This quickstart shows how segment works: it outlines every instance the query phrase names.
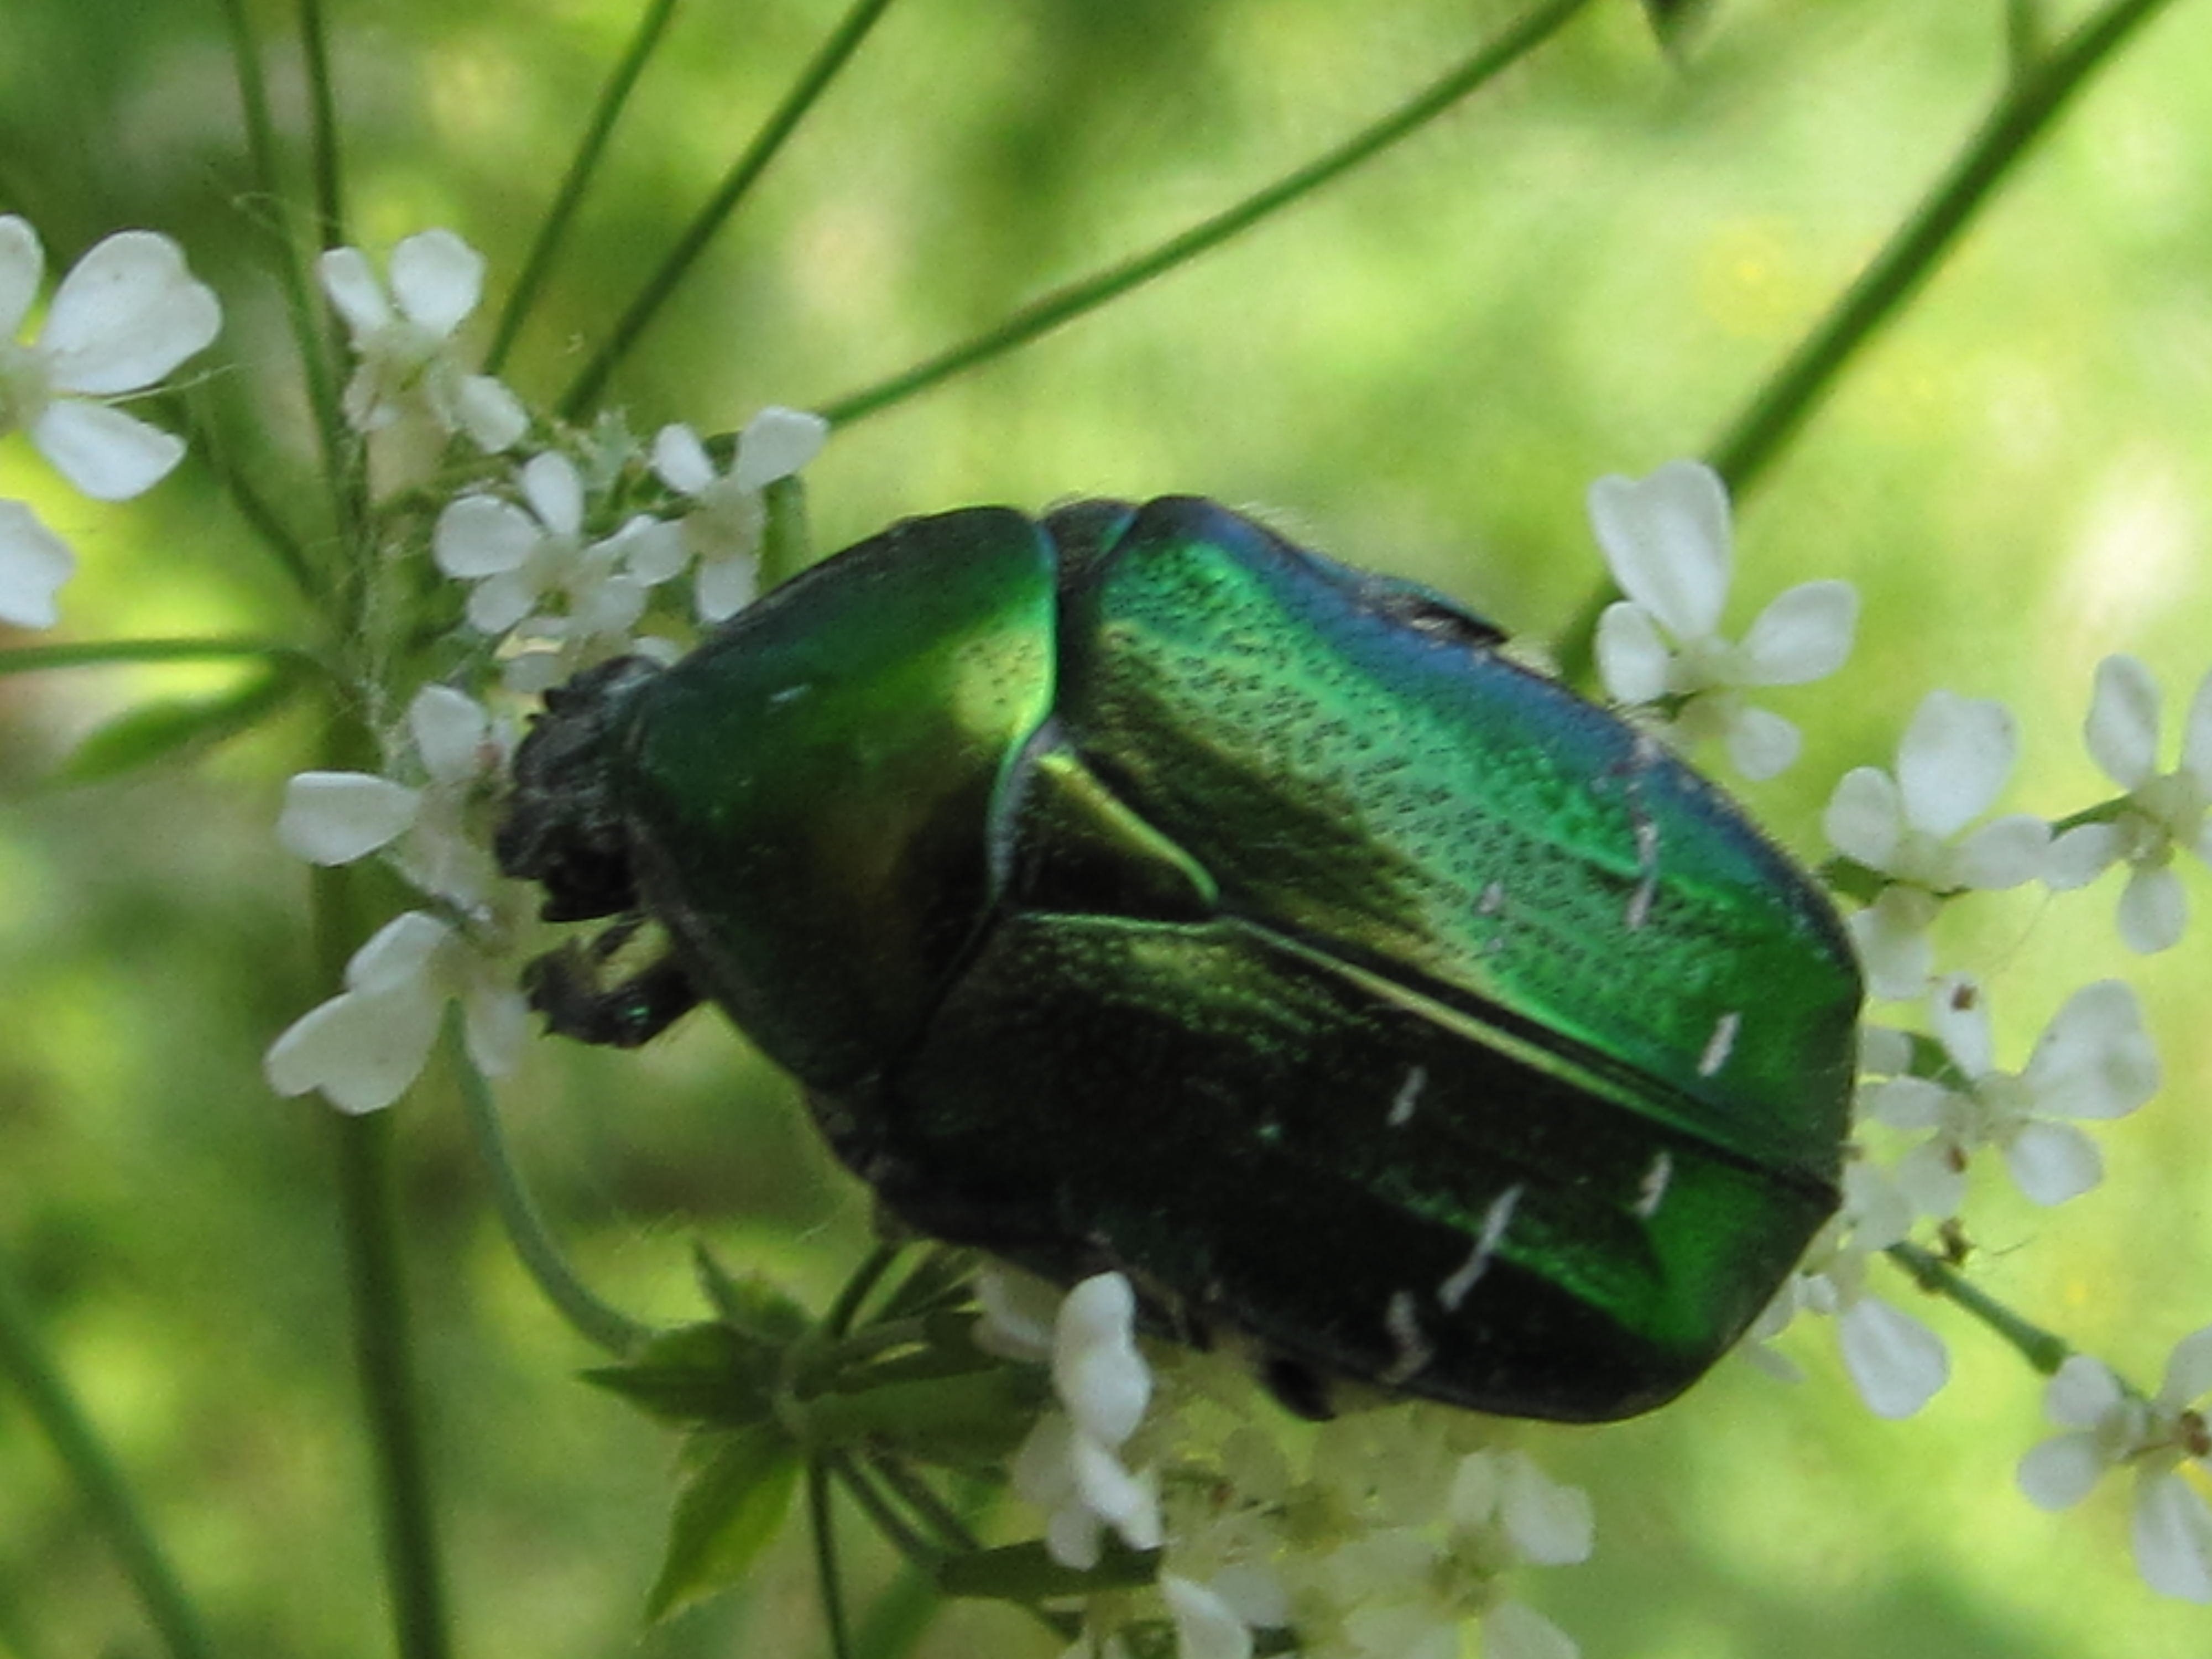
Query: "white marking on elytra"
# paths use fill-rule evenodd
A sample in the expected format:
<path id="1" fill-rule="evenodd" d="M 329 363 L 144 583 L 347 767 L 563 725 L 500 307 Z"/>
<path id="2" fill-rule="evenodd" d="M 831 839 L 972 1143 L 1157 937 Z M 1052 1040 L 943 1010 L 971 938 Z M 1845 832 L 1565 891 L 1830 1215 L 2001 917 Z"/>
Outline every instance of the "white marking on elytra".
<path id="1" fill-rule="evenodd" d="M 1741 1013 L 1736 1010 L 1722 1014 L 1716 1023 L 1696 1069 L 1700 1078 L 1709 1078 L 1716 1074 L 1728 1060 L 1741 1025 Z"/>
<path id="2" fill-rule="evenodd" d="M 1631 1210 L 1639 1219 L 1649 1220 L 1655 1215 L 1662 1205 L 1671 1181 L 1672 1169 L 1671 1155 L 1663 1150 L 1657 1153 L 1641 1181 L 1638 1197 Z"/>
<path id="3" fill-rule="evenodd" d="M 1625 912 L 1624 923 L 1630 932 L 1639 931 L 1648 921 L 1658 879 L 1659 832 L 1656 824 L 1638 814 L 1633 825 L 1639 878 Z"/>
<path id="4" fill-rule="evenodd" d="M 1468 1259 L 1437 1286 L 1435 1296 L 1446 1312 L 1455 1312 L 1483 1274 L 1496 1254 L 1525 1188 L 1517 1182 L 1499 1194 L 1486 1212 L 1481 1229 Z"/>
<path id="5" fill-rule="evenodd" d="M 1475 908 L 1477 915 L 1486 916 L 1496 915 L 1502 911 L 1506 898 L 1503 882 L 1493 880 L 1485 885 L 1479 896 Z"/>
<path id="6" fill-rule="evenodd" d="M 770 704 L 779 706 L 790 702 L 808 695 L 814 689 L 810 683 L 799 683 L 771 694 L 769 699 Z"/>
<path id="7" fill-rule="evenodd" d="M 1397 1353 L 1391 1364 L 1378 1375 L 1377 1380 L 1385 1387 L 1395 1387 L 1405 1382 L 1425 1368 L 1435 1358 L 1435 1350 L 1419 1327 L 1416 1315 L 1416 1298 L 1412 1291 L 1401 1290 L 1393 1293 L 1383 1313 L 1383 1324 Z"/>
<path id="8" fill-rule="evenodd" d="M 1402 1127 L 1412 1119 L 1419 1096 L 1428 1079 L 1425 1066 L 1416 1065 L 1412 1066 L 1393 1100 L 1385 1124 L 1391 1128 Z"/>

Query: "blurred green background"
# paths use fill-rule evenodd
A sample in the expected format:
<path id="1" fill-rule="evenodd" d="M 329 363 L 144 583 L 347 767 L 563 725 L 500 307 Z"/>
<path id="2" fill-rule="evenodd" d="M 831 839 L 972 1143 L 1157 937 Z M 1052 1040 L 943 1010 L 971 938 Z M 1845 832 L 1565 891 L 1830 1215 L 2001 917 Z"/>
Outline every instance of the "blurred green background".
<path id="1" fill-rule="evenodd" d="M 1096 494 L 1202 493 L 1259 509 L 1320 548 L 1430 580 L 1539 639 L 1564 624 L 1599 574 L 1581 508 L 1588 480 L 1700 451 L 1936 176 L 2001 84 L 2004 9 L 1993 0 L 1723 0 L 1685 60 L 1670 64 L 1628 0 L 1603 0 L 1551 47 L 1388 157 L 1223 252 L 1010 359 L 842 432 L 810 473 L 817 537 L 835 547 L 906 513 Z M 44 780 L 82 734 L 131 704 L 221 685 L 213 669 L 0 678 L 0 1244 L 232 1656 L 356 1656 L 385 1646 L 322 1107 L 268 1096 L 259 1053 L 312 1000 L 303 873 L 270 838 L 283 777 L 313 752 L 304 720 L 129 781 L 63 792 Z M 1817 857 L 1819 805 L 1844 768 L 1883 761 L 1927 689 L 2003 698 L 2021 718 L 2025 764 L 2005 808 L 2064 813 L 2105 793 L 2078 739 L 2095 661 L 2126 649 L 2158 670 L 2172 729 L 2211 653 L 2212 6 L 2178 3 L 2092 88 L 1895 328 L 1878 341 L 1740 514 L 1737 629 L 1784 585 L 1841 574 L 1863 590 L 1862 648 L 1837 679 L 1770 699 L 1808 729 L 1807 759 L 1746 799 L 1792 846 Z M 635 424 L 732 428 L 762 403 L 826 404 L 1236 198 L 1370 118 L 1516 15 L 1505 1 L 907 0 L 888 19 L 614 384 Z M 1596 1559 L 1522 1584 L 1595 1657 L 2202 1656 L 2212 1613 L 2152 1597 L 2129 1565 L 2122 1481 L 2061 1517 L 2019 1498 L 2012 1466 L 2043 1430 L 2037 1381 L 1974 1327 L 1888 1283 L 1953 1341 L 1954 1381 L 1911 1422 L 1875 1422 L 1843 1382 L 1824 1328 L 1788 1339 L 1811 1378 L 1793 1390 L 1734 1364 L 1656 1418 L 1606 1431 L 1533 1432 L 1537 1454 L 1598 1499 Z M 810 1652 L 819 1638 L 804 1555 L 787 1539 L 750 1590 L 638 1636 L 670 1493 L 669 1439 L 573 1376 L 594 1357 L 538 1303 L 499 1237 L 453 1099 L 433 1086 L 399 1107 L 409 1247 L 461 1651 L 533 1656 Z M 40 227 L 56 266 L 117 226 L 167 230 L 222 292 L 231 320 L 213 384 L 240 455 L 299 489 L 310 449 L 270 269 L 268 204 L 248 175 L 221 9 L 161 0 L 11 0 L 0 16 L 0 204 Z M 1978 1170 L 1976 1278 L 2148 1384 L 2174 1338 L 2212 1319 L 2212 1069 L 2204 929 L 2148 963 L 2117 945 L 2112 880 L 2084 895 L 1995 900 L 1950 925 L 1946 958 L 1985 975 L 2010 1066 L 2074 984 L 2123 973 L 2141 988 L 2167 1066 L 2160 1098 L 2100 1135 L 2108 1185 L 2056 1214 L 2032 1210 Z M 640 1056 L 539 1048 L 502 1091 L 522 1159 L 599 1285 L 641 1314 L 684 1316 L 691 1237 L 820 1294 L 860 1248 L 866 1206 L 817 1146 L 787 1088 L 706 1017 Z M 374 248 L 442 223 L 512 277 L 634 9 L 594 0 L 329 3 L 354 239 Z M 556 396 L 836 15 L 830 0 L 691 4 L 651 67 L 508 377 L 530 398 Z M 298 629 L 291 594 L 194 467 L 125 512 L 73 501 L 18 439 L 0 448 L 0 495 L 30 499 L 80 550 L 61 637 Z M 0 1650 L 28 1658 L 154 1651 L 122 1580 L 15 1397 L 0 1387 Z M 966 1608 L 932 1629 L 924 1654 L 1048 1650 L 1017 1617 Z M 305 103 L 289 9 L 265 5 L 272 88 L 295 160 Z"/>

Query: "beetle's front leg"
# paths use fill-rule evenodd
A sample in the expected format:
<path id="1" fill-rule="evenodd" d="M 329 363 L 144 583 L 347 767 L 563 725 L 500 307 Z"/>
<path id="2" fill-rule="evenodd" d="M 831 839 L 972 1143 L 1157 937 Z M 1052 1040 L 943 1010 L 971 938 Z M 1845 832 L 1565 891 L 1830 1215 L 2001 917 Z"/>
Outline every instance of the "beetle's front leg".
<path id="1" fill-rule="evenodd" d="M 641 1047 L 701 1002 L 702 994 L 672 951 L 631 974 L 609 983 L 602 980 L 603 967 L 636 932 L 642 918 L 632 917 L 615 924 L 585 945 L 573 941 L 532 961 L 524 971 L 523 985 L 532 1007 L 545 1018 L 549 1030 L 586 1042 L 627 1048 Z"/>

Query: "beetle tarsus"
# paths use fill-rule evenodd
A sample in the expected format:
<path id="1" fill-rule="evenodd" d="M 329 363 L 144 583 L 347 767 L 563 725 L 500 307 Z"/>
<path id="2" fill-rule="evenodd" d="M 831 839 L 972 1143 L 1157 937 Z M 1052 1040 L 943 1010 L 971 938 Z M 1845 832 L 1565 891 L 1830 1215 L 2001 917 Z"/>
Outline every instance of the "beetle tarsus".
<path id="1" fill-rule="evenodd" d="M 550 1030 L 589 1043 L 627 1048 L 640 1047 L 660 1033 L 702 1000 L 688 970 L 670 954 L 611 985 L 601 984 L 598 970 L 637 928 L 634 918 L 582 946 L 574 941 L 533 961 L 525 971 L 523 984 L 531 1006 L 545 1018 Z"/>

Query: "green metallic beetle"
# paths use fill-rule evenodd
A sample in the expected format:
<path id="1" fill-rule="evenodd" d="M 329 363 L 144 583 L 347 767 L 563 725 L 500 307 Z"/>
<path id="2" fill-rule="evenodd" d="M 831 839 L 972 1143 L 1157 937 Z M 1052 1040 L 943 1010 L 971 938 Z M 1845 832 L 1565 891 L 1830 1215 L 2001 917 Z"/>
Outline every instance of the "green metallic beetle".
<path id="1" fill-rule="evenodd" d="M 1197 1340 L 1218 1329 L 1256 1341 L 1268 1382 L 1294 1408 L 1321 1413 L 1340 1377 L 1498 1413 L 1578 1421 L 1623 1418 L 1671 1399 L 1736 1341 L 1836 1206 L 1862 988 L 1849 945 L 1823 895 L 1715 788 L 1624 720 L 1500 656 L 1498 630 L 1427 590 L 1321 558 L 1211 501 L 1082 502 L 1036 520 L 985 507 L 902 522 L 774 591 L 672 667 L 617 659 L 558 690 L 520 751 L 501 861 L 545 886 L 549 918 L 624 917 L 599 943 L 540 960 L 533 992 L 556 1029 L 597 1042 L 637 1043 L 708 997 L 803 1084 L 830 1145 L 897 1215 L 924 1234 L 986 1249 L 1061 1283 L 1108 1267 L 1127 1272 L 1158 1328 Z M 614 946 L 644 917 L 665 927 L 667 956 L 605 984 Z"/>

